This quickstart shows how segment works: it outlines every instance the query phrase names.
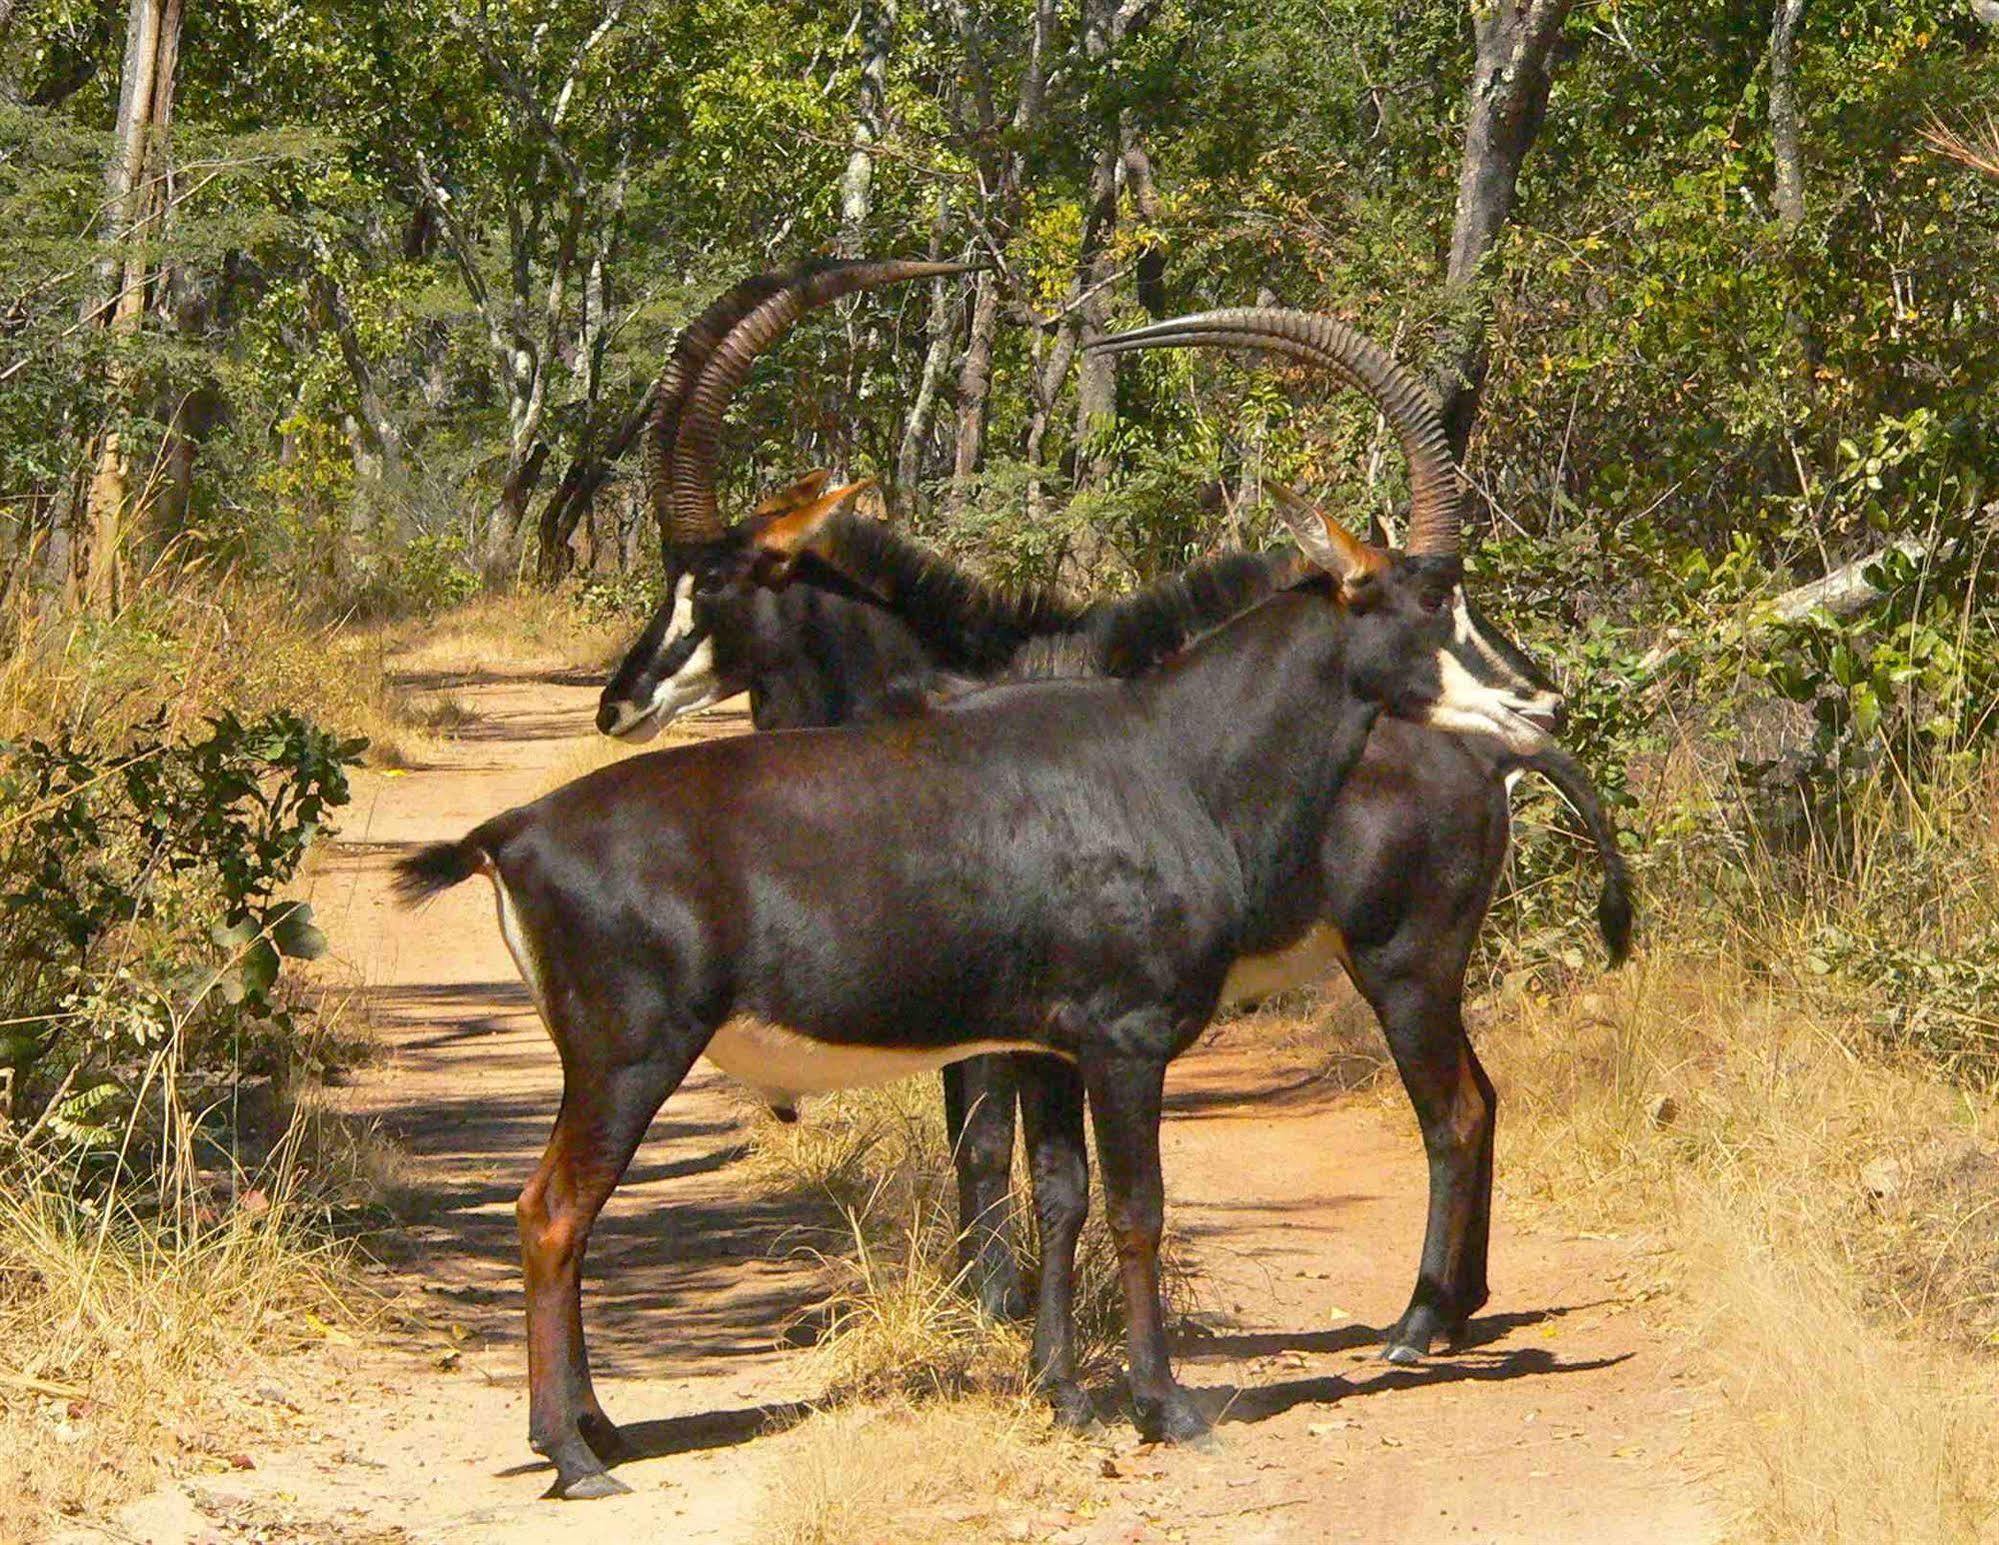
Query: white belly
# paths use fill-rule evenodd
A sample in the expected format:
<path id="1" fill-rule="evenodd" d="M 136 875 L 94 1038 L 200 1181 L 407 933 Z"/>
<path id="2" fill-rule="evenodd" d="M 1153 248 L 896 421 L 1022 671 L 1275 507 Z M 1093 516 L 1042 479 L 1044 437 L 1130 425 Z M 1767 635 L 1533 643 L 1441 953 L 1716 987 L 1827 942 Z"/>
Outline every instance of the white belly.
<path id="1" fill-rule="evenodd" d="M 789 1028 L 746 1017 L 726 1022 L 711 1039 L 704 1054 L 715 1065 L 775 1106 L 790 1106 L 799 1095 L 887 1083 L 936 1070 L 955 1061 L 989 1053 L 1021 1051 L 1046 1052 L 1048 1048 L 1032 1042 L 979 1041 L 925 1049 L 868 1047 L 824 1042 Z"/>
<path id="2" fill-rule="evenodd" d="M 1222 989 L 1221 1007 L 1227 1007 L 1267 997 L 1279 992 L 1320 985 L 1336 972 L 1346 968 L 1347 950 L 1343 935 L 1329 925 L 1317 924 L 1290 948 L 1266 954 L 1239 958 L 1229 972 Z"/>

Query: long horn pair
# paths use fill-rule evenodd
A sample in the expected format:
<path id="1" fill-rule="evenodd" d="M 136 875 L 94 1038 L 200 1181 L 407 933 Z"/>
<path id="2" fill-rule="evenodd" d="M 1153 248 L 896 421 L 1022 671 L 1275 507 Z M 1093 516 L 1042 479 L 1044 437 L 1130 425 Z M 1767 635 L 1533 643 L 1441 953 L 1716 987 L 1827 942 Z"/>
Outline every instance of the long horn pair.
<path id="1" fill-rule="evenodd" d="M 898 282 L 967 272 L 971 265 L 948 262 L 861 259 L 814 261 L 776 270 L 739 283 L 714 302 L 682 332 L 658 384 L 646 438 L 644 474 L 662 541 L 667 547 L 716 540 L 724 532 L 715 483 L 721 422 L 729 401 L 746 378 L 756 357 L 780 338 L 807 312 L 860 290 Z"/>
<path id="2" fill-rule="evenodd" d="M 1180 317 L 1101 339 L 1089 346 L 1094 351 L 1113 353 L 1157 347 L 1219 346 L 1260 348 L 1327 369 L 1372 400 L 1396 436 L 1411 470 L 1412 495 L 1406 551 L 1411 555 L 1456 555 L 1460 550 L 1462 483 L 1438 410 L 1420 380 L 1374 342 L 1334 318 L 1298 310 L 1259 307 L 1222 309 Z"/>

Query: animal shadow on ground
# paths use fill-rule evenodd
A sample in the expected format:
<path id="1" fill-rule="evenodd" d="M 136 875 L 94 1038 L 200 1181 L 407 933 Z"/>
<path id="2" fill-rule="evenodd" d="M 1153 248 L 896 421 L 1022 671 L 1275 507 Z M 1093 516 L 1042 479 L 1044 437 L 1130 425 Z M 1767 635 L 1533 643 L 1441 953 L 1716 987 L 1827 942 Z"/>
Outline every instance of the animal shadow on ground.
<path id="1" fill-rule="evenodd" d="M 1380 1390 L 1459 1382 L 1485 1382 L 1596 1371 L 1627 1361 L 1632 1353 L 1564 1362 L 1549 1348 L 1501 1348 L 1496 1345 L 1515 1331 L 1555 1320 L 1598 1304 L 1582 1303 L 1482 1317 L 1472 1320 L 1465 1337 L 1452 1347 L 1413 1366 L 1374 1362 L 1346 1374 L 1319 1375 L 1269 1384 L 1190 1385 L 1190 1392 L 1205 1415 L 1216 1425 L 1260 1422 L 1305 1404 L 1327 1404 Z M 1377 1347 L 1385 1342 L 1390 1327 L 1355 1323 L 1324 1330 L 1205 1334 L 1181 1337 L 1179 1351 L 1201 1357 L 1257 1358 L 1291 1353 L 1328 1354 Z M 1121 1386 L 1092 1390 L 1093 1409 L 1101 1420 L 1121 1419 L 1123 1395 Z"/>
<path id="2" fill-rule="evenodd" d="M 676 1417 L 642 1420 L 619 1427 L 625 1450 L 617 1464 L 731 1447 L 783 1431 L 810 1416 L 817 1408 L 805 1402 L 782 1402 L 703 1412 Z M 554 1469 L 548 1461 L 531 1461 L 494 1472 L 498 1478 L 512 1478 Z"/>

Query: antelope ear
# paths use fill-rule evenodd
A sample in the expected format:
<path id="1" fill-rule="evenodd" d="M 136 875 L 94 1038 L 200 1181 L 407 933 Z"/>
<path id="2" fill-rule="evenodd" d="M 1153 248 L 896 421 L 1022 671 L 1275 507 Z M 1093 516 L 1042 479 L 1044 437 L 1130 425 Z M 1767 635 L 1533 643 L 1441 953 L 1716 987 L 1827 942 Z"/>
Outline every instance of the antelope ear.
<path id="1" fill-rule="evenodd" d="M 1387 563 L 1386 553 L 1354 537 L 1330 517 L 1288 487 L 1273 483 L 1268 486 L 1281 516 L 1309 562 L 1339 580 L 1344 588 L 1352 588 L 1380 571 Z"/>
<path id="2" fill-rule="evenodd" d="M 819 494 L 777 513 L 758 512 L 750 520 L 752 549 L 759 565 L 759 576 L 767 580 L 781 580 L 801 555 L 810 550 L 829 519 L 863 491 L 875 485 L 871 476 Z M 815 475 L 823 486 L 824 473 Z"/>
<path id="3" fill-rule="evenodd" d="M 807 472 L 789 484 L 765 494 L 752 511 L 753 517 L 778 515 L 798 509 L 810 503 L 820 495 L 831 475 L 830 470 L 822 468 Z"/>

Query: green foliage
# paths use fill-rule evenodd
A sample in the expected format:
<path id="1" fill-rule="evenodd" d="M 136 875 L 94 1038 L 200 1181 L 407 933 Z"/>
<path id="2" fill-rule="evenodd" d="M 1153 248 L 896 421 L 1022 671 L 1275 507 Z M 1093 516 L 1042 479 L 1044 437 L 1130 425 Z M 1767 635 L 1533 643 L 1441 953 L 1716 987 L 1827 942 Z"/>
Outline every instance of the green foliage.
<path id="1" fill-rule="evenodd" d="M 346 770 L 364 743 L 337 739 L 293 714 L 278 712 L 250 723 L 222 713 L 199 738 L 170 737 L 156 719 L 114 751 L 69 734 L 7 746 L 0 762 L 0 902 L 8 924 L 0 955 L 0 1059 L 12 1068 L 13 1116 L 31 1121 L 52 1098 L 51 1129 L 83 1138 L 138 1099 L 155 1054 L 170 1041 L 184 1070 L 254 1063 L 259 1044 L 293 1034 L 295 1012 L 279 991 L 283 959 L 314 959 L 328 944 L 305 903 L 280 898 L 331 811 L 347 801 Z"/>
<path id="2" fill-rule="evenodd" d="M 384 563 L 369 588 L 378 609 L 392 613 L 412 613 L 427 618 L 469 599 L 479 591 L 483 581 L 472 562 L 462 533 L 423 533 L 408 540 L 392 563 Z"/>

